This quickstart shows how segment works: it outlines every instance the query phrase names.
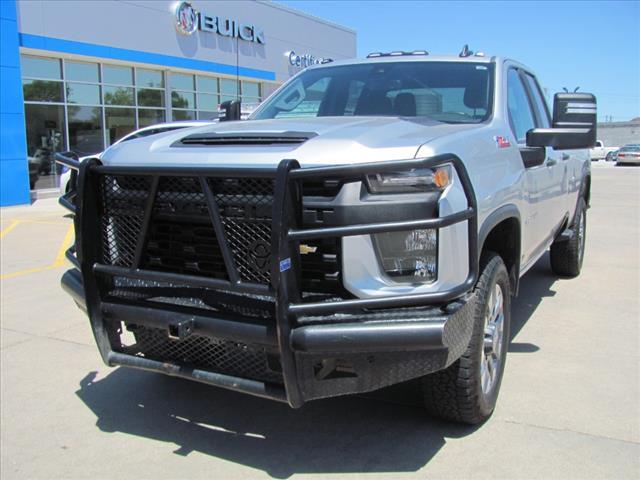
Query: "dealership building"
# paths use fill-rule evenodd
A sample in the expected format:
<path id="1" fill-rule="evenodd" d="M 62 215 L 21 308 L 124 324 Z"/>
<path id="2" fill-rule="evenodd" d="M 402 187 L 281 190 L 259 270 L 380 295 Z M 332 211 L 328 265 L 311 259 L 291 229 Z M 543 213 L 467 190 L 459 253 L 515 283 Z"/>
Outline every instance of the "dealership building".
<path id="1" fill-rule="evenodd" d="M 141 0 L 52 1 L 46 0 L 1 0 L 1 43 L 0 206 L 28 203 L 34 194 L 57 188 L 59 169 L 53 162 L 54 153 L 71 150 L 82 156 L 98 153 L 131 131 L 160 122 L 216 118 L 220 102 L 238 98 L 245 104 L 257 104 L 289 78 L 307 65 L 329 59 L 353 58 L 356 54 L 356 33 L 352 30 L 271 2 L 249 1 L 192 0 L 188 2 Z"/>

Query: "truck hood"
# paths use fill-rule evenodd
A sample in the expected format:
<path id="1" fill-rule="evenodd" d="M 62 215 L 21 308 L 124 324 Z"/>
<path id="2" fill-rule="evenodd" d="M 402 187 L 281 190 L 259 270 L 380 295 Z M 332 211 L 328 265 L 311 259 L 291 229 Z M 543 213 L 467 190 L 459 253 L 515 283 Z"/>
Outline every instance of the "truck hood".
<path id="1" fill-rule="evenodd" d="M 423 118 L 407 117 L 313 117 L 309 118 L 258 120 L 227 122 L 200 127 L 188 128 L 120 143 L 106 150 L 101 158 L 104 164 L 113 165 L 199 166 L 204 165 L 217 165 L 227 167 L 260 167 L 276 165 L 283 159 L 297 159 L 303 166 L 344 164 L 414 158 L 420 146 L 441 137 L 463 131 L 481 128 L 482 124 L 447 124 Z M 203 136 L 211 135 L 221 140 L 214 144 L 182 144 L 183 139 L 194 135 Z M 301 137 L 299 143 L 269 143 L 268 138 L 285 136 L 289 132 Z M 246 137 L 265 136 L 267 141 L 260 144 L 251 143 Z"/>

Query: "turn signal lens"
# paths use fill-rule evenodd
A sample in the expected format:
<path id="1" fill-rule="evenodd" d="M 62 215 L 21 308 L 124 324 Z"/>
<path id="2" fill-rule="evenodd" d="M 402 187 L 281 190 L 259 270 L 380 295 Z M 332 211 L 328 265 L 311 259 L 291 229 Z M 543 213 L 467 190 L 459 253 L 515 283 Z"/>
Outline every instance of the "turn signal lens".
<path id="1" fill-rule="evenodd" d="M 444 165 L 432 169 L 428 168 L 414 169 L 396 172 L 367 175 L 367 182 L 368 188 L 371 193 L 415 193 L 442 190 L 448 186 L 451 182 L 451 165 Z"/>
<path id="2" fill-rule="evenodd" d="M 450 184 L 450 178 L 448 168 L 439 168 L 434 171 L 433 178 L 434 183 L 438 188 L 443 189 Z"/>

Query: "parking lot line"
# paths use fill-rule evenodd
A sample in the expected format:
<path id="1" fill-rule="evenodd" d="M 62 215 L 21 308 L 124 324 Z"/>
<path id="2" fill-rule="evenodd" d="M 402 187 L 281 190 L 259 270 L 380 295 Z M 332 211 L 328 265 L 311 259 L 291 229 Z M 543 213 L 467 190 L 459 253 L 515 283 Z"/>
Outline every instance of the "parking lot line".
<path id="1" fill-rule="evenodd" d="M 53 263 L 42 267 L 36 267 L 0 275 L 0 280 L 4 280 L 26 275 L 59 268 L 65 265 L 65 251 L 72 245 L 74 237 L 74 229 L 73 225 L 70 225 L 61 245 L 60 246 L 55 259 Z M 4 235 L 7 230 L 12 229 L 21 222 L 19 221 L 13 221 L 17 223 L 11 225 L 1 233 Z"/>
<path id="2" fill-rule="evenodd" d="M 2 238 L 13 230 L 17 225 L 21 223 L 21 221 L 19 220 L 13 220 L 10 225 L 0 232 L 0 238 Z"/>

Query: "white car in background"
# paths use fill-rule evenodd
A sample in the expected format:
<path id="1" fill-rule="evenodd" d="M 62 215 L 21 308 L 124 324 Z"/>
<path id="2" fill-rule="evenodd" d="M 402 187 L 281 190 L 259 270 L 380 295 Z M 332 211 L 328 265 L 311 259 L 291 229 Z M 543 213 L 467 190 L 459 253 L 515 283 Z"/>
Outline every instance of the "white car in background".
<path id="1" fill-rule="evenodd" d="M 608 154 L 616 151 L 619 147 L 611 146 L 605 146 L 604 142 L 600 140 L 597 140 L 595 146 L 590 149 L 590 157 L 591 161 L 605 160 Z"/>
<path id="2" fill-rule="evenodd" d="M 219 120 L 182 121 L 161 123 L 142 128 L 132 132 L 113 143 L 112 146 L 127 141 L 152 135 L 184 128 L 202 126 L 217 122 Z M 67 169 L 60 177 L 60 194 L 63 195 L 69 191 L 69 184 L 71 177 L 71 170 Z M 98 153 L 98 154 L 80 157 L 80 162 L 88 158 L 101 157 L 103 152 Z"/>
<path id="3" fill-rule="evenodd" d="M 619 149 L 617 153 L 616 160 L 616 166 L 627 165 L 640 165 L 640 144 L 627 144 Z"/>

